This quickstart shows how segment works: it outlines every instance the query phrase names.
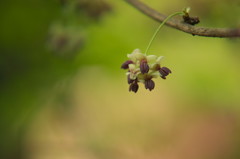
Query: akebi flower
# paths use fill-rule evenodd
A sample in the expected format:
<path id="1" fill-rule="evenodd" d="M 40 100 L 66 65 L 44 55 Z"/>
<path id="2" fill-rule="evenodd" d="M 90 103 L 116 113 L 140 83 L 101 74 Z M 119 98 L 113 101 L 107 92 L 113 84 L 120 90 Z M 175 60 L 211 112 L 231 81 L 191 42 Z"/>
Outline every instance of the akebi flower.
<path id="1" fill-rule="evenodd" d="M 140 70 L 142 74 L 148 73 L 149 69 L 148 63 L 146 59 L 144 59 L 140 61 Z"/>
<path id="2" fill-rule="evenodd" d="M 145 80 L 145 88 L 150 90 L 150 92 L 153 88 L 154 90 L 155 85 L 154 81 L 150 79 L 149 80 Z"/>
<path id="3" fill-rule="evenodd" d="M 136 93 L 138 90 L 139 86 L 137 82 L 135 80 L 134 82 L 130 84 L 129 91 L 132 91 Z"/>
<path id="4" fill-rule="evenodd" d="M 148 55 L 148 56 L 142 53 L 139 49 L 135 49 L 132 53 L 127 55 L 129 59 L 122 64 L 121 68 L 129 71 L 126 73 L 127 77 L 127 81 L 129 85 L 129 91 L 135 92 L 136 93 L 137 92 L 139 87 L 138 83 L 142 83 L 146 86 L 144 87 L 150 91 L 154 90 L 155 84 L 152 78 L 156 78 L 161 77 L 162 79 L 166 79 L 166 75 L 167 76 L 171 73 L 172 73 L 170 69 L 166 67 L 161 67 L 161 61 L 163 57 L 163 56 L 158 57 L 155 55 Z"/>
<path id="5" fill-rule="evenodd" d="M 128 65 L 133 63 L 133 61 L 129 60 L 128 60 L 122 64 L 121 68 L 124 69 L 128 69 L 130 67 Z"/>

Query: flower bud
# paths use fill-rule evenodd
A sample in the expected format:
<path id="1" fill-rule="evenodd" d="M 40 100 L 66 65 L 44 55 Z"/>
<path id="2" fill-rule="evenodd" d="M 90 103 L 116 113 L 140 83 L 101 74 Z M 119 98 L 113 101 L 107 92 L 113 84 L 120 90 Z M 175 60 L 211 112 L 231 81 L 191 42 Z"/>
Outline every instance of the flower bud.
<path id="1" fill-rule="evenodd" d="M 133 61 L 129 60 L 128 60 L 122 64 L 121 67 L 123 69 L 128 69 L 130 67 L 128 65 L 133 63 Z"/>
<path id="2" fill-rule="evenodd" d="M 151 80 L 146 80 L 145 83 L 145 88 L 150 90 L 150 92 L 153 88 L 154 90 L 155 85 L 154 81 L 150 79 Z"/>
<path id="3" fill-rule="evenodd" d="M 189 24 L 192 25 L 198 24 L 200 22 L 199 17 L 190 17 L 188 13 L 184 15 L 183 14 L 183 18 L 184 22 Z"/>
<path id="4" fill-rule="evenodd" d="M 130 93 L 132 91 L 136 93 L 138 91 L 139 85 L 138 86 L 137 82 L 133 82 L 135 83 L 130 84 L 129 89 Z"/>
<path id="5" fill-rule="evenodd" d="M 142 74 L 147 73 L 148 73 L 149 69 L 149 67 L 146 60 L 141 60 L 140 65 L 140 70 Z"/>

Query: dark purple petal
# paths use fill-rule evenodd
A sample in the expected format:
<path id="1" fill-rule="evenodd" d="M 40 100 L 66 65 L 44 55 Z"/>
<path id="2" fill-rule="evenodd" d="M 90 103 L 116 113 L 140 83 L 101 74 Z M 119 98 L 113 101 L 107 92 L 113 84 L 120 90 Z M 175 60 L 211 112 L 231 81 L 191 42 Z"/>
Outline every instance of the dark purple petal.
<path id="1" fill-rule="evenodd" d="M 129 60 L 128 60 L 122 64 L 121 67 L 123 69 L 128 69 L 130 67 L 128 65 L 133 63 L 133 61 Z"/>
<path id="2" fill-rule="evenodd" d="M 134 82 L 134 80 L 130 79 L 130 75 L 127 76 L 128 84 L 130 84 Z"/>
<path id="3" fill-rule="evenodd" d="M 130 93 L 132 91 L 136 93 L 138 91 L 139 85 L 138 86 L 137 82 L 133 82 L 135 83 L 130 84 L 129 89 Z"/>
<path id="4" fill-rule="evenodd" d="M 163 79 L 166 79 L 166 76 L 159 76 Z"/>
<path id="5" fill-rule="evenodd" d="M 149 69 L 149 67 L 146 60 L 142 60 L 140 63 L 140 70 L 142 74 L 147 73 L 148 73 Z"/>
<path id="6" fill-rule="evenodd" d="M 161 69 L 160 68 L 159 73 L 163 76 L 167 76 L 168 74 L 168 73 Z"/>
<path id="7" fill-rule="evenodd" d="M 155 85 L 154 81 L 150 79 L 151 80 L 146 80 L 145 83 L 145 88 L 150 90 L 150 92 L 153 88 L 154 90 Z"/>
<path id="8" fill-rule="evenodd" d="M 162 76 L 166 76 L 170 73 L 172 73 L 170 69 L 166 67 L 162 67 L 159 71 Z"/>
<path id="9" fill-rule="evenodd" d="M 166 67 L 162 67 L 161 70 L 162 68 L 165 72 L 172 73 L 170 69 Z"/>

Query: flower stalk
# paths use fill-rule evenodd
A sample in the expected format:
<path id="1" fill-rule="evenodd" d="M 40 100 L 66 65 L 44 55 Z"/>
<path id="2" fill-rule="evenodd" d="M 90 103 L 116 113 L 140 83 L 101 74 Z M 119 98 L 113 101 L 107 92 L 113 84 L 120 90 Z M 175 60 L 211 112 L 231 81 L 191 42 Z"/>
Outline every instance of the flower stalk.
<path id="1" fill-rule="evenodd" d="M 177 12 L 175 13 L 174 13 L 168 16 L 159 26 L 153 35 L 149 43 L 145 52 L 145 54 L 146 56 L 148 52 L 150 47 L 151 47 L 153 41 L 156 37 L 157 34 L 166 22 L 173 17 L 177 15 L 183 15 L 186 13 L 182 12 Z"/>

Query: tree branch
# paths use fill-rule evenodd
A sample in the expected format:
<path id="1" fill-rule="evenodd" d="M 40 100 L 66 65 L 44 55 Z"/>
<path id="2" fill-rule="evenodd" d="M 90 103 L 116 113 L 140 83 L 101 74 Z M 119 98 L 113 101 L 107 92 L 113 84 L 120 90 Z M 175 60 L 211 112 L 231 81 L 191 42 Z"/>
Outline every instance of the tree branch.
<path id="1" fill-rule="evenodd" d="M 240 28 L 215 28 L 199 27 L 193 26 L 186 23 L 182 21 L 175 19 L 173 19 L 166 22 L 166 26 L 167 25 L 171 27 L 182 31 L 190 34 L 195 35 L 209 37 L 229 37 L 227 38 L 234 37 L 240 37 Z M 146 15 L 159 22 L 163 22 L 166 17 L 166 16 L 160 13 L 146 5 L 138 0 L 124 0 L 140 11 Z"/>

